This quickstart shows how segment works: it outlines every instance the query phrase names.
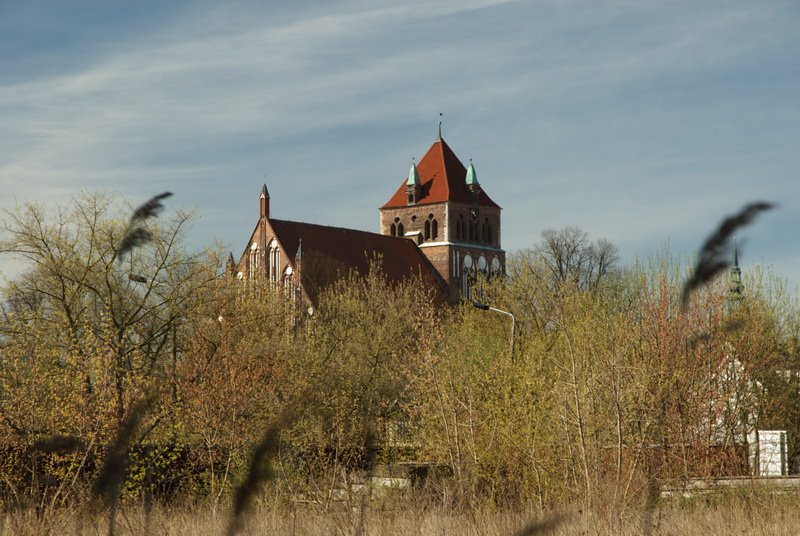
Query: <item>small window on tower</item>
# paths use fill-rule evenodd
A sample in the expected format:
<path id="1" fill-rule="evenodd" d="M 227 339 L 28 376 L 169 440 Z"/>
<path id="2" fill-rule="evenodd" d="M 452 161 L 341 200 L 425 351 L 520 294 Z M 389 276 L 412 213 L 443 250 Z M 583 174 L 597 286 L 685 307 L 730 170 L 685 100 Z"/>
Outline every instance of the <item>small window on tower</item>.
<path id="1" fill-rule="evenodd" d="M 397 228 L 395 224 L 393 222 L 390 227 L 390 235 L 393 236 L 397 236 Z"/>
<path id="2" fill-rule="evenodd" d="M 431 227 L 431 234 L 433 239 L 437 239 L 438 237 L 438 223 L 436 219 L 435 218 L 432 222 Z"/>

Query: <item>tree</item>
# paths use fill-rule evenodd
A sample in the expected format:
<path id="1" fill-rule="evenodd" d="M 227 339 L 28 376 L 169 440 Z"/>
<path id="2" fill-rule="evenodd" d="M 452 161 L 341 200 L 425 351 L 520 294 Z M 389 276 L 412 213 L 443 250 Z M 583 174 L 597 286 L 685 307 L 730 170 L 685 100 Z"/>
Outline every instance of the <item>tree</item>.
<path id="1" fill-rule="evenodd" d="M 586 232 L 577 227 L 567 227 L 560 230 L 549 229 L 542 232 L 542 239 L 532 250 L 533 256 L 541 259 L 547 271 L 547 276 L 553 284 L 558 286 L 568 284 L 581 289 L 588 290 L 596 289 L 616 270 L 619 259 L 618 247 L 603 238 L 591 243 Z"/>
<path id="2" fill-rule="evenodd" d="M 45 434 L 72 434 L 86 440 L 105 434 L 124 418 L 130 405 L 143 397 L 144 391 L 164 389 L 184 348 L 187 332 L 193 325 L 192 312 L 216 277 L 216 270 L 201 254 L 187 253 L 184 241 L 191 215 L 178 211 L 170 218 L 142 224 L 153 240 L 119 259 L 117 251 L 127 226 L 120 214 L 131 213 L 107 195 L 82 194 L 67 205 L 51 210 L 29 202 L 8 213 L 0 229 L 0 253 L 14 256 L 22 261 L 22 274 L 2 289 L 2 316 L 0 320 L 0 416 L 8 430 L 29 442 Z"/>

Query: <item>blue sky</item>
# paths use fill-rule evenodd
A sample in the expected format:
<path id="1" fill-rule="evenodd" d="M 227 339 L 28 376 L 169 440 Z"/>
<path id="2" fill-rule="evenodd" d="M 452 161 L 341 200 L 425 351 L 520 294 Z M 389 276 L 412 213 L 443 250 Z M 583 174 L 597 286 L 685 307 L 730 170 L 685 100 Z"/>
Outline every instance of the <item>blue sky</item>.
<path id="1" fill-rule="evenodd" d="M 444 113 L 443 136 L 464 162 L 472 156 L 482 185 L 503 208 L 503 248 L 512 251 L 534 245 L 543 229 L 575 225 L 619 245 L 626 263 L 669 247 L 675 255 L 690 255 L 723 216 L 754 200 L 777 201 L 781 206 L 743 231 L 742 267 L 768 266 L 794 289 L 800 282 L 800 7 L 799 1 L 512 1 L 494 0 L 426 1 L 222 2 L 88 1 L 0 2 L 0 209 L 33 199 L 54 207 L 80 190 L 112 190 L 136 204 L 165 189 L 176 193 L 169 205 L 198 209 L 190 240 L 198 248 L 218 240 L 238 254 L 256 219 L 261 183 L 269 184 L 274 217 L 378 231 L 378 210 L 404 178 L 412 157 L 420 158 L 435 138 L 439 111 Z M 0 270 L 12 277 L 16 266 L 0 260 Z"/>

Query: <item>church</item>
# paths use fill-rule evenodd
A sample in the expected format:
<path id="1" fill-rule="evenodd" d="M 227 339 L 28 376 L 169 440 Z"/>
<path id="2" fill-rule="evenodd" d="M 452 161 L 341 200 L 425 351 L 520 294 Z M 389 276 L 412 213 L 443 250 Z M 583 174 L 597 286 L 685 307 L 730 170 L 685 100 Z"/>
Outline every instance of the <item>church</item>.
<path id="1" fill-rule="evenodd" d="M 259 217 L 244 249 L 237 262 L 231 253 L 228 263 L 228 272 L 241 280 L 263 280 L 283 290 L 286 295 L 311 306 L 315 305 L 320 292 L 335 280 L 355 274 L 366 275 L 371 266 L 377 265 L 390 283 L 416 277 L 432 287 L 441 300 L 452 303 L 470 296 L 470 285 L 481 274 L 487 277 L 503 274 L 505 270 L 505 254 L 501 246 L 501 209 L 488 195 L 480 184 L 472 160 L 466 167 L 441 136 L 442 131 L 418 163 L 413 162 L 407 175 L 380 209 L 380 233 L 275 219 L 270 216 L 270 195 L 265 184 L 259 196 Z"/>

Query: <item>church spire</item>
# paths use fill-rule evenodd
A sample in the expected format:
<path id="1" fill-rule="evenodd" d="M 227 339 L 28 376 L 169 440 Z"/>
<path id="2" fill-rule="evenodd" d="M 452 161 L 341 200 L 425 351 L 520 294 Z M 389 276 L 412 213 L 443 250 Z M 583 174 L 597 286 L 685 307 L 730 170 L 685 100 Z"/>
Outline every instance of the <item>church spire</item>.
<path id="1" fill-rule="evenodd" d="M 743 286 L 741 275 L 741 269 L 739 265 L 738 251 L 738 247 L 735 236 L 734 241 L 733 264 L 730 269 L 728 277 L 729 279 L 728 305 L 730 311 L 736 308 L 743 298 L 744 284 Z"/>

